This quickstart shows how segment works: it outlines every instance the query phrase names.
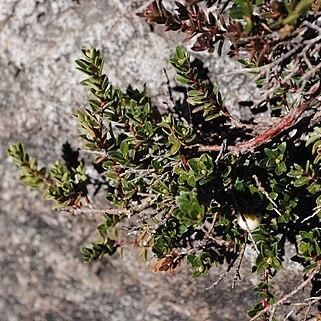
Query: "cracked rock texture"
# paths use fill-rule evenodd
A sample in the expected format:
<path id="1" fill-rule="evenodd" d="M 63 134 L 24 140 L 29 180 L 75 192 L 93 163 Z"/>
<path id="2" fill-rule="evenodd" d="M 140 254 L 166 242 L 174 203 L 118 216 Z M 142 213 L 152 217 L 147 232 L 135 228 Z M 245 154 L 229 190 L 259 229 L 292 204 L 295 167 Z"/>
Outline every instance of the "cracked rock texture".
<path id="1" fill-rule="evenodd" d="M 72 114 L 78 108 L 85 106 L 86 93 L 79 83 L 83 76 L 75 70 L 74 60 L 80 56 L 79 48 L 97 45 L 107 55 L 106 70 L 112 81 L 124 89 L 130 83 L 140 87 L 147 83 L 148 91 L 160 105 L 166 98 L 166 79 L 162 69 L 167 68 L 172 80 L 174 75 L 166 59 L 173 54 L 175 46 L 183 38 L 175 34 L 165 33 L 158 26 L 152 31 L 144 21 L 135 16 L 135 12 L 145 5 L 146 1 L 116 0 L 0 0 L 0 138 L 1 142 L 0 175 L 0 321 L 42 320 L 65 321 L 74 320 L 147 321 L 246 320 L 245 311 L 255 303 L 256 299 L 251 289 L 255 283 L 255 278 L 247 273 L 251 259 L 246 259 L 241 272 L 243 279 L 235 290 L 230 289 L 233 275 L 227 277 L 215 290 L 205 291 L 205 287 L 213 283 L 223 270 L 214 270 L 209 277 L 192 280 L 190 267 L 181 268 L 172 278 L 165 274 L 154 274 L 151 267 L 146 267 L 137 250 L 126 250 L 122 259 L 115 256 L 105 261 L 86 266 L 81 259 L 80 248 L 96 238 L 92 231 L 98 222 L 92 217 L 70 217 L 67 213 L 51 212 L 49 203 L 44 202 L 40 193 L 19 184 L 16 178 L 19 173 L 12 160 L 7 158 L 5 148 L 18 140 L 24 142 L 30 154 L 39 157 L 44 164 L 51 163 L 61 155 L 62 146 L 67 140 L 74 149 L 81 146 Z M 233 63 L 202 53 L 206 66 L 212 74 L 212 80 L 220 82 L 223 92 L 233 94 L 228 103 L 236 115 L 242 114 L 236 104 L 238 100 L 247 100 L 249 93 L 248 88 L 244 86 L 243 76 L 234 77 L 233 82 L 229 79 L 219 79 L 215 75 L 233 69 Z M 294 273 L 286 276 L 289 283 L 297 284 L 296 277 Z M 247 257 L 252 258 L 249 251 Z"/>

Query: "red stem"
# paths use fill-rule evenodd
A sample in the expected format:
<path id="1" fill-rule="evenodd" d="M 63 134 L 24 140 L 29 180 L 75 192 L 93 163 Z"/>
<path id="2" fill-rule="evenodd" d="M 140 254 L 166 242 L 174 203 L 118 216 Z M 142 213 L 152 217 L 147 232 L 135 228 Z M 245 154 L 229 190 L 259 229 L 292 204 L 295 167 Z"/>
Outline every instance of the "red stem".
<path id="1" fill-rule="evenodd" d="M 45 184 L 50 186 L 56 189 L 57 187 L 57 185 L 53 182 L 44 176 L 38 171 L 32 168 L 31 167 L 28 163 L 27 166 L 27 167 L 32 171 L 35 176 L 36 177 L 42 180 Z"/>
<path id="2" fill-rule="evenodd" d="M 269 270 L 267 267 L 264 271 L 264 283 L 268 284 L 269 280 Z M 262 303 L 264 309 L 268 307 L 269 305 L 269 298 L 264 298 L 262 302 Z M 269 289 L 267 284 L 266 287 L 265 285 L 263 291 L 267 296 L 269 293 Z M 264 314 L 264 321 L 267 321 L 268 319 L 268 314 L 267 310 Z"/>
<path id="3" fill-rule="evenodd" d="M 277 124 L 274 127 L 270 128 L 261 134 L 249 140 L 244 142 L 239 145 L 233 146 L 228 146 L 227 149 L 232 152 L 245 153 L 265 143 L 272 138 L 281 132 L 295 124 L 300 115 L 305 111 L 307 107 L 307 103 L 303 102 L 295 108 L 292 109 L 287 116 L 286 116 Z M 210 146 L 201 146 L 198 150 L 202 152 L 205 151 L 220 151 L 221 146 L 217 145 Z"/>

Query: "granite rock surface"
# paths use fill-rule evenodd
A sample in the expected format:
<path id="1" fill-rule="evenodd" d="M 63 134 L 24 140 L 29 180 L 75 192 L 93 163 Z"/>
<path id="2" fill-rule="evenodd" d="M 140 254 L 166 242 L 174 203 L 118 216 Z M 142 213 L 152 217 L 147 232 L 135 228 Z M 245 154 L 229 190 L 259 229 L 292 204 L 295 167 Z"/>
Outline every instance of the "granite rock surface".
<path id="1" fill-rule="evenodd" d="M 126 250 L 123 259 L 116 256 L 88 266 L 82 262 L 80 248 L 96 238 L 92 232 L 97 223 L 96 218 L 83 216 L 71 217 L 66 213 L 51 212 L 51 204 L 43 201 L 41 193 L 20 185 L 16 178 L 19 173 L 13 161 L 6 157 L 6 148 L 17 140 L 24 142 L 30 154 L 38 157 L 45 164 L 54 162 L 62 154 L 62 146 L 67 140 L 74 149 L 81 146 L 73 113 L 78 108 L 85 107 L 86 93 L 79 83 L 83 76 L 75 70 L 74 60 L 80 56 L 79 48 L 91 46 L 102 48 L 107 57 L 106 70 L 113 83 L 123 88 L 130 84 L 140 87 L 147 83 L 148 92 L 155 97 L 155 102 L 162 105 L 168 99 L 166 79 L 162 69 L 166 68 L 173 83 L 173 72 L 167 61 L 182 38 L 176 34 L 165 33 L 158 26 L 153 30 L 142 20 L 134 14 L 146 5 L 146 1 L 114 0 L 0 0 L 0 155 L 0 320 L 6 321 L 34 320 L 73 321 L 105 320 L 116 321 L 197 321 L 247 320 L 245 311 L 257 301 L 251 290 L 256 281 L 253 275 L 247 273 L 252 254 L 248 251 L 241 271 L 242 279 L 235 290 L 231 290 L 233 275 L 229 276 L 214 290 L 206 291 L 205 287 L 211 285 L 224 270 L 216 269 L 208 278 L 192 279 L 190 267 L 181 268 L 173 277 L 163 274 L 154 274 L 151 267 L 146 267 L 137 250 Z M 227 80 L 216 75 L 234 69 L 233 63 L 213 55 L 200 54 L 199 58 L 204 59 L 204 64 L 212 76 L 212 80 L 220 83 L 223 93 L 234 93 L 227 103 L 236 115 L 243 115 L 236 102 L 248 99 L 249 92 L 242 75 Z M 296 274 L 287 274 L 287 281 L 297 285 Z M 287 285 L 282 283 L 280 291 L 287 291 Z"/>

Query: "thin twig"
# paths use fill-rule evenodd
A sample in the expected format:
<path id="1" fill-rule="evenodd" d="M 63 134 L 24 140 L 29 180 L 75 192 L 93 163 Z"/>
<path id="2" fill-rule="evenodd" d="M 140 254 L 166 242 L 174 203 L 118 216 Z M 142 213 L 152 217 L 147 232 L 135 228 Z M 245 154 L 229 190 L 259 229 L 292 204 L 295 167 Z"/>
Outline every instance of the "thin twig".
<path id="1" fill-rule="evenodd" d="M 156 170 L 154 169 L 142 169 L 128 168 L 130 169 L 126 169 L 122 174 L 121 172 L 120 177 L 123 177 L 129 174 L 138 174 L 139 176 L 140 177 L 147 176 L 156 172 Z"/>
<path id="2" fill-rule="evenodd" d="M 305 314 L 303 321 L 307 321 L 307 318 L 312 308 L 312 306 L 311 301 L 308 305 L 308 308 Z"/>
<path id="3" fill-rule="evenodd" d="M 276 307 L 274 307 L 271 312 L 269 319 L 269 321 L 273 321 L 273 319 L 276 309 Z"/>
<path id="4" fill-rule="evenodd" d="M 207 239 L 211 237 L 211 235 L 213 232 L 215 225 L 218 215 L 218 212 L 216 212 L 214 216 L 213 221 L 210 228 L 206 234 L 204 238 Z"/>
<path id="5" fill-rule="evenodd" d="M 227 146 L 227 139 L 224 139 L 221 146 L 219 153 L 216 158 L 215 161 L 216 164 L 218 164 L 222 158 L 226 150 Z"/>
<path id="6" fill-rule="evenodd" d="M 292 66 L 291 67 L 291 72 L 280 81 L 275 83 L 272 87 L 266 89 L 263 93 L 259 98 L 255 100 L 256 105 L 258 105 L 267 100 L 267 98 L 269 98 L 279 89 L 296 75 L 300 68 L 299 64 L 297 63 Z"/>
<path id="7" fill-rule="evenodd" d="M 253 177 L 255 181 L 258 188 L 267 199 L 271 202 L 276 213 L 280 216 L 282 216 L 281 212 L 278 210 L 277 205 L 274 201 L 269 195 L 263 187 L 261 183 L 256 175 L 251 176 Z"/>
<path id="8" fill-rule="evenodd" d="M 229 272 L 230 271 L 228 268 L 227 270 L 223 272 L 217 280 L 218 281 L 216 281 L 210 286 L 205 288 L 207 289 L 205 290 L 209 290 L 217 286 L 225 277 Z"/>
<path id="9" fill-rule="evenodd" d="M 311 272 L 308 278 L 304 281 L 292 291 L 289 293 L 285 295 L 279 300 L 275 303 L 265 308 L 259 312 L 253 317 L 248 321 L 253 321 L 258 319 L 261 315 L 269 311 L 270 311 L 276 307 L 281 305 L 285 303 L 288 299 L 292 297 L 298 292 L 304 288 L 305 286 L 309 284 L 315 275 L 319 273 L 321 265 L 321 261 L 318 261 L 316 266 Z"/>
<path id="10" fill-rule="evenodd" d="M 282 320 L 285 321 L 291 316 L 292 313 L 293 315 L 294 310 L 292 310 L 285 316 L 286 317 Z"/>
<path id="11" fill-rule="evenodd" d="M 216 75 L 219 76 L 227 76 L 242 73 L 261 72 L 266 70 L 271 69 L 275 66 L 279 65 L 280 63 L 290 57 L 294 54 L 300 50 L 303 45 L 304 44 L 301 44 L 299 45 L 286 53 L 279 58 L 275 60 L 269 64 L 262 66 L 254 68 L 245 68 L 237 70 L 232 72 L 223 73 Z"/>
<path id="12" fill-rule="evenodd" d="M 60 208 L 54 209 L 54 211 L 58 211 L 67 212 L 73 213 L 77 215 L 86 214 L 91 214 L 89 215 L 98 214 L 102 214 L 119 215 L 123 215 L 128 213 L 128 210 L 122 209 L 123 210 L 111 208 L 102 209 L 88 208 L 89 207 L 83 208 L 85 207 L 80 208 L 68 207 L 62 207 L 64 208 Z"/>
<path id="13" fill-rule="evenodd" d="M 303 112 L 308 108 L 308 102 L 303 102 L 292 109 L 288 115 L 284 117 L 281 121 L 271 128 L 270 128 L 261 134 L 249 140 L 244 142 L 239 145 L 233 146 L 227 146 L 227 149 L 231 152 L 241 153 L 245 153 L 250 151 L 263 144 L 268 142 L 271 139 L 286 129 L 294 125 Z M 221 147 L 217 145 L 210 146 L 203 146 L 199 147 L 199 152 L 212 151 L 219 151 Z"/>
<path id="14" fill-rule="evenodd" d="M 268 300 L 269 294 L 269 290 L 268 286 L 269 278 L 270 271 L 269 268 L 265 268 L 264 273 L 263 271 L 264 281 L 265 284 L 263 288 L 263 292 L 265 293 L 266 297 L 263 298 L 262 303 L 263 307 L 265 308 L 269 306 L 269 298 Z M 264 315 L 264 321 L 267 321 L 268 316 L 268 312 L 265 312 Z M 272 315 L 275 313 L 276 307 L 273 307 L 271 315 Z"/>
<path id="15" fill-rule="evenodd" d="M 42 180 L 45 184 L 55 189 L 57 188 L 57 186 L 54 182 L 47 178 L 39 171 L 34 169 L 28 164 L 27 166 L 29 167 L 29 168 L 37 178 Z"/>
<path id="16" fill-rule="evenodd" d="M 304 302 L 292 303 L 287 304 L 287 305 L 294 306 L 299 306 L 295 314 L 298 315 L 304 308 L 308 307 L 308 310 L 306 314 L 305 315 L 305 319 L 302 321 L 307 320 L 308 313 L 309 315 L 310 310 L 314 304 L 321 300 L 321 297 L 310 297 L 310 298 L 303 300 L 305 301 L 309 301 L 308 303 Z M 293 309 L 284 317 L 283 321 L 285 321 L 294 313 L 295 309 Z"/>
<path id="17" fill-rule="evenodd" d="M 101 151 L 88 150 L 79 148 L 76 150 L 79 152 L 85 153 L 92 154 L 104 157 L 105 157 L 109 156 L 105 153 L 107 152 Z"/>
<path id="18" fill-rule="evenodd" d="M 150 207 L 151 203 L 151 199 L 147 198 L 143 203 L 130 207 L 132 208 L 126 209 L 115 209 L 115 208 L 97 209 L 88 207 L 84 208 L 78 208 L 70 207 L 58 208 L 54 210 L 56 211 L 63 211 L 73 213 L 77 215 L 86 214 L 99 214 L 120 215 L 126 215 L 129 217 L 134 214 L 142 211 Z"/>
<path id="19" fill-rule="evenodd" d="M 225 277 L 230 271 L 233 266 L 235 262 L 235 260 L 233 260 L 228 266 L 228 267 L 219 277 L 212 285 L 206 288 L 206 290 L 209 290 L 217 286 Z"/>
<path id="20" fill-rule="evenodd" d="M 232 289 L 234 289 L 237 281 L 237 279 L 241 280 L 240 271 L 241 265 L 243 261 L 244 256 L 246 248 L 246 242 L 241 249 L 239 256 L 239 260 L 237 265 L 236 268 L 232 285 Z"/>
<path id="21" fill-rule="evenodd" d="M 301 223 L 303 223 L 309 220 L 319 214 L 321 209 L 321 206 L 320 205 L 318 206 L 313 209 L 314 211 L 315 212 L 311 215 L 302 220 Z"/>

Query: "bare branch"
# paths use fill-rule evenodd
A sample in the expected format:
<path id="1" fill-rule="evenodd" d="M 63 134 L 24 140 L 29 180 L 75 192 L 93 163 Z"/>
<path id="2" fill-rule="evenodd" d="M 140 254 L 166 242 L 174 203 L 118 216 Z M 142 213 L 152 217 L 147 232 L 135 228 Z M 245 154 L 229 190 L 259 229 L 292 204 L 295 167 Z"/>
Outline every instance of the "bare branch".
<path id="1" fill-rule="evenodd" d="M 263 188 L 261 183 L 256 175 L 251 176 L 255 179 L 256 184 L 258 188 L 266 198 L 270 201 L 273 206 L 273 208 L 278 215 L 281 216 L 282 216 L 281 212 L 278 210 L 277 205 L 274 201 L 269 195 L 264 188 Z"/>
<path id="2" fill-rule="evenodd" d="M 241 280 L 240 270 L 243 260 L 246 248 L 246 242 L 243 246 L 239 255 L 239 259 L 234 276 L 233 282 L 232 285 L 232 289 L 234 289 L 237 281 L 237 279 Z"/>
<path id="3" fill-rule="evenodd" d="M 304 281 L 292 291 L 284 296 L 279 300 L 275 303 L 265 308 L 259 312 L 253 317 L 248 321 L 254 321 L 258 319 L 261 315 L 272 310 L 276 307 L 282 305 L 289 299 L 311 282 L 315 275 L 319 273 L 321 265 L 321 261 L 318 261 L 316 266 L 311 272 L 308 278 Z"/>
<path id="4" fill-rule="evenodd" d="M 231 152 L 240 153 L 245 153 L 250 151 L 263 144 L 268 142 L 268 141 L 282 132 L 287 129 L 294 125 L 298 119 L 308 107 L 308 103 L 312 100 L 310 99 L 301 103 L 290 111 L 288 115 L 281 119 L 281 121 L 271 128 L 270 128 L 261 134 L 253 138 L 238 145 L 232 146 L 227 146 L 227 150 Z M 215 145 L 210 146 L 203 146 L 199 147 L 199 152 L 214 151 L 220 151 L 221 146 Z"/>
<path id="5" fill-rule="evenodd" d="M 134 214 L 142 211 L 148 208 L 151 204 L 151 200 L 150 198 L 146 198 L 141 204 L 133 205 L 128 209 L 120 209 L 110 208 L 102 209 L 98 209 L 87 207 L 78 208 L 70 207 L 58 208 L 54 210 L 57 211 L 63 211 L 72 213 L 76 215 L 87 214 L 93 215 L 94 214 L 99 214 L 120 215 L 126 215 L 129 217 Z"/>

